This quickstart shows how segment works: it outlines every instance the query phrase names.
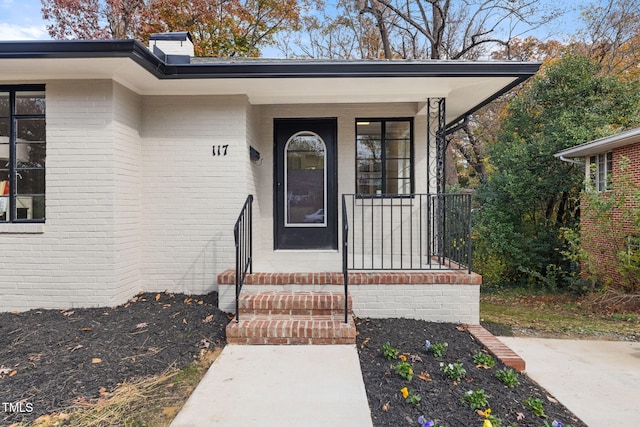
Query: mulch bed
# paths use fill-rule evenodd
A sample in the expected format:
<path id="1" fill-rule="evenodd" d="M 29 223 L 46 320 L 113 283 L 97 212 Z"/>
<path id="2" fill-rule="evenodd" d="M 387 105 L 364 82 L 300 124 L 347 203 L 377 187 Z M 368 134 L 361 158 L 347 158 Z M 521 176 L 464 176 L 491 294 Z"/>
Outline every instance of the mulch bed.
<path id="1" fill-rule="evenodd" d="M 165 372 L 170 367 L 182 368 L 193 362 L 204 348 L 225 346 L 225 327 L 231 317 L 217 309 L 217 293 L 199 296 L 163 293 L 139 294 L 124 305 L 114 308 L 55 310 L 33 310 L 22 313 L 0 313 L 0 426 L 22 421 L 31 421 L 42 415 L 67 411 L 72 407 L 96 400 L 103 394 L 111 392 L 121 383 Z M 475 368 L 472 361 L 473 355 L 483 348 L 465 331 L 459 331 L 453 324 L 440 324 L 404 319 L 357 319 L 358 345 L 364 380 L 375 426 L 417 426 L 420 415 L 439 420 L 446 427 L 481 427 L 483 419 L 460 400 L 465 391 L 477 388 L 485 389 L 493 413 L 501 418 L 505 427 L 509 425 L 541 427 L 544 419 L 535 417 L 522 401 L 531 396 L 542 398 L 549 420 L 557 419 L 576 427 L 586 427 L 540 387 L 524 375 L 519 376 L 521 385 L 514 389 L 508 389 L 496 380 L 494 372 L 501 367 L 497 364 L 491 370 Z M 395 363 L 384 359 L 379 349 L 388 341 L 411 360 L 416 374 L 427 372 L 432 381 L 425 381 L 415 376 L 410 383 L 393 372 L 390 366 Z M 440 372 L 440 361 L 451 362 L 462 361 L 468 372 L 466 379 L 455 384 Z M 448 341 L 448 353 L 443 359 L 437 359 L 424 351 L 424 342 Z M 418 407 L 406 402 L 399 391 L 406 386 L 423 397 Z M 4 411 L 3 403 L 23 402 L 22 409 L 33 408 L 30 412 L 18 413 Z M 520 413 L 525 419 L 517 420 Z"/>
<path id="2" fill-rule="evenodd" d="M 228 315 L 217 310 L 217 293 L 204 296 L 190 296 L 178 294 L 139 294 L 124 305 L 114 308 L 102 308 L 59 310 L 33 310 L 18 314 L 0 313 L 0 372 L 5 372 L 0 377 L 0 427 L 20 421 L 31 421 L 44 414 L 65 411 L 72 406 L 85 403 L 100 397 L 100 392 L 112 392 L 119 383 L 137 378 L 159 374 L 171 367 L 182 368 L 193 362 L 203 348 L 225 346 L 225 327 L 229 320 Z M 23 413 L 7 413 L 1 404 L 24 401 Z M 32 406 L 32 411 L 28 412 L 27 402 Z"/>
<path id="3" fill-rule="evenodd" d="M 520 385 L 514 388 L 505 387 L 495 376 L 495 372 L 505 367 L 498 362 L 490 369 L 476 367 L 473 358 L 476 353 L 483 351 L 483 347 L 462 326 L 405 319 L 357 319 L 357 341 L 365 385 L 375 427 L 390 426 L 406 426 L 419 425 L 417 421 L 422 414 L 428 419 L 438 420 L 443 427 L 463 427 L 482 426 L 484 418 L 463 401 L 463 396 L 468 390 L 484 389 L 492 415 L 502 419 L 502 426 L 541 427 L 546 419 L 535 416 L 523 401 L 531 397 L 541 399 L 549 422 L 557 420 L 575 427 L 587 426 L 526 375 L 519 375 Z M 395 373 L 394 368 L 400 360 L 389 361 L 383 357 L 381 349 L 386 342 L 403 354 L 413 366 L 414 376 L 410 382 Z M 463 380 L 456 382 L 446 377 L 441 371 L 440 362 L 447 364 L 461 362 L 468 373 Z M 437 358 L 425 349 L 425 340 L 448 343 L 448 350 L 444 357 Z M 400 391 L 404 386 L 422 396 L 418 406 L 406 402 Z M 419 374 L 430 380 L 418 378 Z"/>

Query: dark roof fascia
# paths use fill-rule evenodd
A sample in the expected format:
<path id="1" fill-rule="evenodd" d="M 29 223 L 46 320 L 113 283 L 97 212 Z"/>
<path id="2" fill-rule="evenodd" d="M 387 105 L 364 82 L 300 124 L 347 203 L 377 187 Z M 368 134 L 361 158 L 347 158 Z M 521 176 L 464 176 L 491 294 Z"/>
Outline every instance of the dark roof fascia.
<path id="1" fill-rule="evenodd" d="M 231 62 L 231 61 L 191 64 L 166 64 L 154 55 L 139 41 L 128 40 L 104 40 L 22 41 L 0 42 L 0 58 L 94 58 L 129 57 L 161 79 L 236 78 L 332 78 L 413 77 L 513 77 L 518 79 L 516 85 L 535 74 L 539 70 L 540 63 L 504 62 L 469 62 L 437 61 L 421 62 L 399 61 L 299 61 L 284 60 L 280 62 L 269 61 Z"/>
<path id="2" fill-rule="evenodd" d="M 506 77 L 527 78 L 535 74 L 540 64 L 520 63 L 487 63 L 419 62 L 393 61 L 349 62 L 295 62 L 275 62 L 226 63 L 195 64 L 168 66 L 165 74 L 165 78 L 381 78 L 404 77 Z"/>
<path id="3" fill-rule="evenodd" d="M 130 58 L 157 77 L 162 79 L 167 65 L 157 57 L 148 49 L 138 41 L 129 39 L 120 40 L 71 40 L 23 41 L 0 42 L 0 59 L 64 59 L 77 58 L 81 59 L 110 58 Z"/>

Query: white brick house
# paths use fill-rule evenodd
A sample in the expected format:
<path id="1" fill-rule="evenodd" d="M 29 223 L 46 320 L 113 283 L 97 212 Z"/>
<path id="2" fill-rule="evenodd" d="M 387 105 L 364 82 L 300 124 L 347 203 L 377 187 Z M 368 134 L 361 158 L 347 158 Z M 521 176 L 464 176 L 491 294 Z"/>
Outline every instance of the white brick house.
<path id="1" fill-rule="evenodd" d="M 0 42 L 0 177 L 5 194 L 0 193 L 0 311 L 118 305 L 140 291 L 166 291 L 198 294 L 219 290 L 221 308 L 231 309 L 229 270 L 236 262 L 233 226 L 248 195 L 253 195 L 253 272 L 292 271 L 300 274 L 325 272 L 335 275 L 342 270 L 342 194 L 354 194 L 349 212 L 370 202 L 381 213 L 417 208 L 412 195 L 441 192 L 440 175 L 444 133 L 467 115 L 536 73 L 539 64 L 482 62 L 222 60 L 194 58 L 186 32 L 154 37 L 150 49 L 134 40 Z M 407 277 L 383 278 L 376 284 L 355 283 L 351 288 L 355 311 L 370 315 L 399 315 L 476 323 L 479 278 L 465 270 L 445 279 L 450 263 L 434 272 L 419 266 L 420 284 L 430 284 L 429 288 L 417 287 Z M 364 244 L 368 231 L 354 234 L 369 257 L 407 256 L 407 248 L 385 234 Z M 414 237 L 409 256 L 428 257 L 415 251 L 434 243 Z M 405 266 L 364 265 L 353 270 L 406 270 Z M 405 239 L 423 233 L 405 222 Z M 384 241 L 390 242 L 382 252 L 368 250 Z M 374 216 L 359 221 L 377 228 Z M 316 183 L 302 188 L 308 177 Z"/>

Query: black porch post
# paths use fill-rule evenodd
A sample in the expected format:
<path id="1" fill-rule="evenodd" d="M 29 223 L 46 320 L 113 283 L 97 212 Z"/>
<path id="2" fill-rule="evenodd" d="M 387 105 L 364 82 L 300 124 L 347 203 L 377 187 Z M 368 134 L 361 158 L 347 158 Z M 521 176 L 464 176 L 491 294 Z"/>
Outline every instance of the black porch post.
<path id="1" fill-rule="evenodd" d="M 428 111 L 427 118 L 427 155 L 428 163 L 427 186 L 427 193 L 440 194 L 445 192 L 445 171 L 446 145 L 446 103 L 445 98 L 429 98 L 427 102 L 427 107 Z"/>
<path id="2" fill-rule="evenodd" d="M 446 220 L 445 215 L 446 209 L 445 205 L 446 201 L 444 197 L 446 176 L 445 171 L 446 145 L 446 103 L 445 98 L 429 98 L 427 102 L 427 162 L 428 166 L 427 177 L 427 192 L 433 195 L 433 208 L 429 220 L 433 225 L 429 228 L 433 230 L 432 235 L 428 237 L 429 253 L 437 256 L 440 262 L 444 261 L 446 246 L 445 238 L 446 234 Z"/>

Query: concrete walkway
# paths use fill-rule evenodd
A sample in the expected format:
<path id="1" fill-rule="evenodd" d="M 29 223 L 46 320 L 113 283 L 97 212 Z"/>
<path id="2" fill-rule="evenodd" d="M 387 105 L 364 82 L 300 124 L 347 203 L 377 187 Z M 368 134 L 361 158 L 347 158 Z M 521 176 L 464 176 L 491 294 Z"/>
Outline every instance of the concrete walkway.
<path id="1" fill-rule="evenodd" d="M 248 346 L 240 345 L 227 345 L 223 350 L 173 422 L 170 427 L 221 426 L 229 427 L 240 426 L 290 426 L 321 427 L 332 426 L 373 427 L 357 352 L 355 345 Z"/>
<path id="2" fill-rule="evenodd" d="M 614 426 L 619 427 L 635 427 L 640 425 L 640 342 L 624 342 L 497 337 L 526 361 L 526 373 L 537 382 L 590 427 Z"/>

